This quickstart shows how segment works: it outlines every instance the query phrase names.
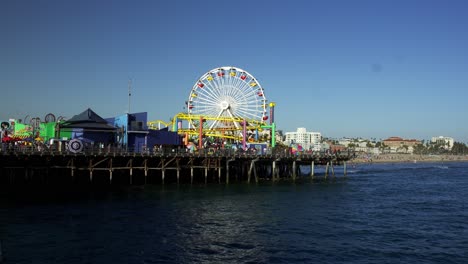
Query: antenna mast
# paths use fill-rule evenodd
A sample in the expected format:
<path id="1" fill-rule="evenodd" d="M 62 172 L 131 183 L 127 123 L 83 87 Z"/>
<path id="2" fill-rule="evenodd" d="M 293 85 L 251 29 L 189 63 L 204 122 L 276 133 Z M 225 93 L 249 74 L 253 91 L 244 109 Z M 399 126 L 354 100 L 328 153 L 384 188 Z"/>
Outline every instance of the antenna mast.
<path id="1" fill-rule="evenodd" d="M 129 95 L 128 100 L 128 114 L 130 114 L 130 106 L 131 90 L 131 86 L 132 82 L 131 79 L 129 79 L 128 84 L 128 97 Z"/>

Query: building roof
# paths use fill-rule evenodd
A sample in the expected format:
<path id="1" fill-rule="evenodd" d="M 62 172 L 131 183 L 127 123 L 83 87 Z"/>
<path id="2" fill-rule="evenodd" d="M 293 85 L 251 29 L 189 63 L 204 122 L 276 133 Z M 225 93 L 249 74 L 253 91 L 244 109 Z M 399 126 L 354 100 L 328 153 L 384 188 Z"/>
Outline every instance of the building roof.
<path id="1" fill-rule="evenodd" d="M 421 141 L 414 139 L 404 139 L 400 137 L 391 137 L 382 141 L 385 142 L 389 142 L 387 143 L 394 142 L 401 142 L 414 143 L 418 143 Z"/>
<path id="2" fill-rule="evenodd" d="M 382 141 L 406 141 L 400 137 L 391 137 L 389 138 Z"/>
<path id="3" fill-rule="evenodd" d="M 89 108 L 88 109 L 79 114 L 74 116 L 59 126 L 62 128 L 78 128 L 104 130 L 112 131 L 113 130 L 117 130 L 117 128 L 111 125 L 104 119 L 97 114 Z"/>

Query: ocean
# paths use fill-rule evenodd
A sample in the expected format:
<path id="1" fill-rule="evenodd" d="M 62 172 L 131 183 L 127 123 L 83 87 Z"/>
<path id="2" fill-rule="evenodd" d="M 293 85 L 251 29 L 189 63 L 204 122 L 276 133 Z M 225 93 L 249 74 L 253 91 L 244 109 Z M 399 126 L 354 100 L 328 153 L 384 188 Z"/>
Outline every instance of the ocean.
<path id="1" fill-rule="evenodd" d="M 468 263 L 468 163 L 447 162 L 441 163 L 370 164 L 348 165 L 348 176 L 305 178 L 295 182 L 289 181 L 276 182 L 195 185 L 156 185 L 138 186 L 115 190 L 36 196 L 0 196 L 0 239 L 4 264 L 99 263 L 355 263 Z"/>

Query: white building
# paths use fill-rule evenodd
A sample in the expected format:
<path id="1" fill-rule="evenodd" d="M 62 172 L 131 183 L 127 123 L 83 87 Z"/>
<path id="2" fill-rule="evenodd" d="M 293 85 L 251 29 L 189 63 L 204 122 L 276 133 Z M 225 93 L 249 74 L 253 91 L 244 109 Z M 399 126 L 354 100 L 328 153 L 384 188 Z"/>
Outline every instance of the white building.
<path id="1" fill-rule="evenodd" d="M 288 144 L 295 143 L 299 144 L 304 148 L 302 149 L 307 150 L 320 151 L 321 147 L 320 143 L 321 143 L 322 138 L 321 133 L 317 132 L 307 132 L 306 128 L 298 128 L 296 132 L 286 132 L 285 135 L 285 141 L 284 143 Z"/>
<path id="2" fill-rule="evenodd" d="M 444 145 L 444 149 L 451 150 L 454 144 L 454 139 L 450 137 L 438 136 L 440 137 L 432 137 L 431 141 L 432 143 L 436 143 Z"/>
<path id="3" fill-rule="evenodd" d="M 344 139 L 340 139 L 338 142 L 338 144 L 342 145 L 346 147 L 348 147 L 348 146 L 352 141 L 352 139 L 346 138 L 342 138 Z"/>

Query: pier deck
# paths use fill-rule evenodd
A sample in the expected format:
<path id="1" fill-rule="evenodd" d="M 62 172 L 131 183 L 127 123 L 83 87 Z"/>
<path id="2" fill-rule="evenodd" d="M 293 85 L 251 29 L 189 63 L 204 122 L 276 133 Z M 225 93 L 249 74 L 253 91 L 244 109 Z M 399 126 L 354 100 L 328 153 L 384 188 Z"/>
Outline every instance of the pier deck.
<path id="1" fill-rule="evenodd" d="M 0 154 L 0 184 L 3 186 L 29 184 L 61 185 L 66 184 L 109 184 L 132 185 L 176 183 L 212 182 L 227 183 L 234 181 L 239 182 L 257 182 L 261 180 L 276 181 L 282 179 L 288 179 L 295 180 L 299 177 L 309 176 L 312 178 L 317 176 L 315 166 L 324 166 L 321 177 L 335 176 L 334 166 L 341 165 L 346 176 L 346 162 L 354 157 L 354 153 L 315 153 L 295 155 L 282 151 L 261 154 L 220 149 L 216 151 L 208 150 L 201 150 L 195 153 L 190 153 L 183 149 L 175 149 L 166 151 L 135 153 L 121 150 L 101 149 L 89 149 L 82 153 L 73 153 L 66 151 L 47 151 L 28 148 L 16 148 L 18 149 L 3 150 Z M 304 167 L 308 168 L 306 176 L 300 169 Z"/>

